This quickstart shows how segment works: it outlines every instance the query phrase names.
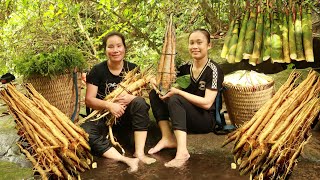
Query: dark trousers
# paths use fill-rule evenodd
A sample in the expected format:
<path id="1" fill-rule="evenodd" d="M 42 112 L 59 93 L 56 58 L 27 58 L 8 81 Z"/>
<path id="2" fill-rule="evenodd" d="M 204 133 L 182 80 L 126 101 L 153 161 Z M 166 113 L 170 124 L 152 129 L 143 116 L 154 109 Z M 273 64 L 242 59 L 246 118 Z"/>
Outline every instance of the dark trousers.
<path id="1" fill-rule="evenodd" d="M 136 97 L 127 107 L 123 116 L 119 119 L 117 121 L 116 125 L 114 125 L 113 132 L 123 128 L 127 128 L 136 131 L 147 131 L 150 121 L 148 111 L 150 107 L 142 97 Z M 112 147 L 112 144 L 110 140 L 106 138 L 108 132 L 108 128 L 105 123 L 107 118 L 103 118 L 97 121 L 91 121 L 89 120 L 80 126 L 89 134 L 89 144 L 91 148 L 91 152 L 93 155 L 100 156 Z M 128 132 L 128 136 L 130 136 L 129 131 L 123 131 Z"/>
<path id="2" fill-rule="evenodd" d="M 213 128 L 214 116 L 212 111 L 205 110 L 194 105 L 181 96 L 177 95 L 172 96 L 164 102 L 159 97 L 153 89 L 149 95 L 151 107 L 154 115 L 157 122 L 160 120 L 169 120 L 169 116 L 174 130 L 181 130 L 190 133 L 207 133 L 212 132 Z"/>

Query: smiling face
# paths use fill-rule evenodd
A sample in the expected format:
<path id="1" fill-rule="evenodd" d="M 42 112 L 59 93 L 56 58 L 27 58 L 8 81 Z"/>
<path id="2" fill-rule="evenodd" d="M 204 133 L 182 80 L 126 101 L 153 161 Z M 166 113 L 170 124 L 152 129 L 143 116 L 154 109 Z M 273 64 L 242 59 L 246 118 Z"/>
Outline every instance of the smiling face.
<path id="1" fill-rule="evenodd" d="M 125 46 L 121 38 L 122 37 L 116 36 L 118 35 L 114 35 L 109 37 L 108 38 L 106 42 L 106 55 L 108 56 L 109 60 L 114 62 L 118 62 L 123 60 L 125 55 Z"/>
<path id="2" fill-rule="evenodd" d="M 194 32 L 190 34 L 189 39 L 189 46 L 188 44 L 189 52 L 194 60 L 200 60 L 204 59 L 207 60 L 208 52 L 208 51 L 211 47 L 210 42 L 209 44 L 208 39 L 204 33 L 200 31 L 194 31 Z"/>

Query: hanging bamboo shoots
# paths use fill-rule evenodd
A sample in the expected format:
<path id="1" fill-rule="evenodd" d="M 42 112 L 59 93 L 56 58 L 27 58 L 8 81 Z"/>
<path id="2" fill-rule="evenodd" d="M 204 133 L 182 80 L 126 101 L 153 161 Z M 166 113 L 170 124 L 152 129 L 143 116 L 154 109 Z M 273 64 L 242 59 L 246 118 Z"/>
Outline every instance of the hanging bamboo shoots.
<path id="1" fill-rule="evenodd" d="M 248 17 L 249 19 L 249 13 L 250 15 L 249 11 L 246 11 L 245 14 L 242 19 L 241 27 L 238 40 L 236 51 L 235 62 L 239 62 L 242 61 L 243 57 L 244 47 L 244 39 L 247 27 Z"/>
<path id="2" fill-rule="evenodd" d="M 263 38 L 263 19 L 263 12 L 260 12 L 260 6 L 258 9 L 258 14 L 256 28 L 255 32 L 254 45 L 253 52 L 249 59 L 249 64 L 253 65 L 255 66 L 260 58 L 261 54 L 261 50 Z"/>
<path id="3" fill-rule="evenodd" d="M 229 51 L 226 58 L 229 63 L 233 63 L 235 62 L 235 58 L 237 46 L 238 41 L 239 25 L 239 20 L 237 19 L 234 26 L 232 33 L 232 36 L 229 43 Z"/>
<path id="4" fill-rule="evenodd" d="M 229 26 L 229 28 L 227 33 L 225 37 L 224 44 L 222 49 L 221 56 L 222 58 L 226 58 L 227 55 L 229 51 L 229 45 L 228 47 L 231 38 L 234 25 L 235 20 L 232 20 Z"/>
<path id="5" fill-rule="evenodd" d="M 279 16 L 277 11 L 274 11 L 271 25 L 271 58 L 272 62 L 283 62 L 283 54 L 282 47 L 283 49 L 282 40 L 282 34 L 280 28 L 280 21 Z"/>
<path id="6" fill-rule="evenodd" d="M 250 16 L 249 20 L 247 24 L 247 28 L 245 38 L 245 48 L 243 56 L 243 59 L 249 59 L 252 54 L 253 50 L 254 40 L 255 31 L 256 27 L 257 15 L 256 9 L 255 9 L 250 12 Z"/>
<path id="7" fill-rule="evenodd" d="M 301 11 L 300 6 L 297 5 L 296 12 L 295 29 L 295 34 L 296 48 L 297 56 L 296 60 L 299 61 L 305 60 L 304 52 L 303 47 L 302 35 L 301 18 Z"/>
<path id="8" fill-rule="evenodd" d="M 303 42 L 304 52 L 306 61 L 310 62 L 314 62 L 313 48 L 312 31 L 311 12 L 310 8 L 304 7 L 302 10 L 302 26 Z"/>

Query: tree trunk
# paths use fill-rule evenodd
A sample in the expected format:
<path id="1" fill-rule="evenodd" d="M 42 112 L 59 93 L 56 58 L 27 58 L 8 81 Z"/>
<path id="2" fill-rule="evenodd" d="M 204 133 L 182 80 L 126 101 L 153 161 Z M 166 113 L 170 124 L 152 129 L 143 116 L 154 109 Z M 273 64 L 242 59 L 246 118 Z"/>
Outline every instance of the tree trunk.
<path id="1" fill-rule="evenodd" d="M 233 19 L 236 15 L 235 8 L 234 9 L 235 5 L 235 0 L 230 0 L 229 3 L 230 14 L 229 15 L 229 20 Z"/>
<path id="2" fill-rule="evenodd" d="M 216 10 L 209 5 L 208 0 L 200 0 L 199 3 L 201 7 L 201 8 L 205 14 L 204 13 L 204 18 L 206 22 L 210 25 L 211 31 L 212 33 L 215 32 L 220 29 L 219 25 L 220 20 L 217 15 Z"/>

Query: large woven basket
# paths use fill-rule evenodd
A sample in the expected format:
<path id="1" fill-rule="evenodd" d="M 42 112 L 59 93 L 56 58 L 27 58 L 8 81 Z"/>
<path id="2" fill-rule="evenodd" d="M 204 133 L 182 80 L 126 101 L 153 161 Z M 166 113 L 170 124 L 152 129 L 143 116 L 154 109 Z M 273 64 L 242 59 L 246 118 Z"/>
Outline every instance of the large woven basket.
<path id="1" fill-rule="evenodd" d="M 75 110 L 76 100 L 76 91 L 73 80 L 73 74 L 69 74 L 57 75 L 58 76 L 51 77 L 35 76 L 24 79 L 24 83 L 31 83 L 38 92 L 47 99 L 50 104 L 56 107 L 69 117 L 71 118 Z M 81 74 L 77 72 L 78 103 L 76 108 L 76 112 L 74 120 L 76 121 L 79 116 L 80 106 Z"/>
<path id="2" fill-rule="evenodd" d="M 229 84 L 223 83 L 223 86 L 227 89 L 223 93 L 224 99 L 229 117 L 232 123 L 238 126 L 251 119 L 254 115 L 267 100 L 271 99 L 274 93 L 274 81 L 273 81 L 265 85 L 261 85 L 257 87 L 246 87 L 236 86 Z"/>

